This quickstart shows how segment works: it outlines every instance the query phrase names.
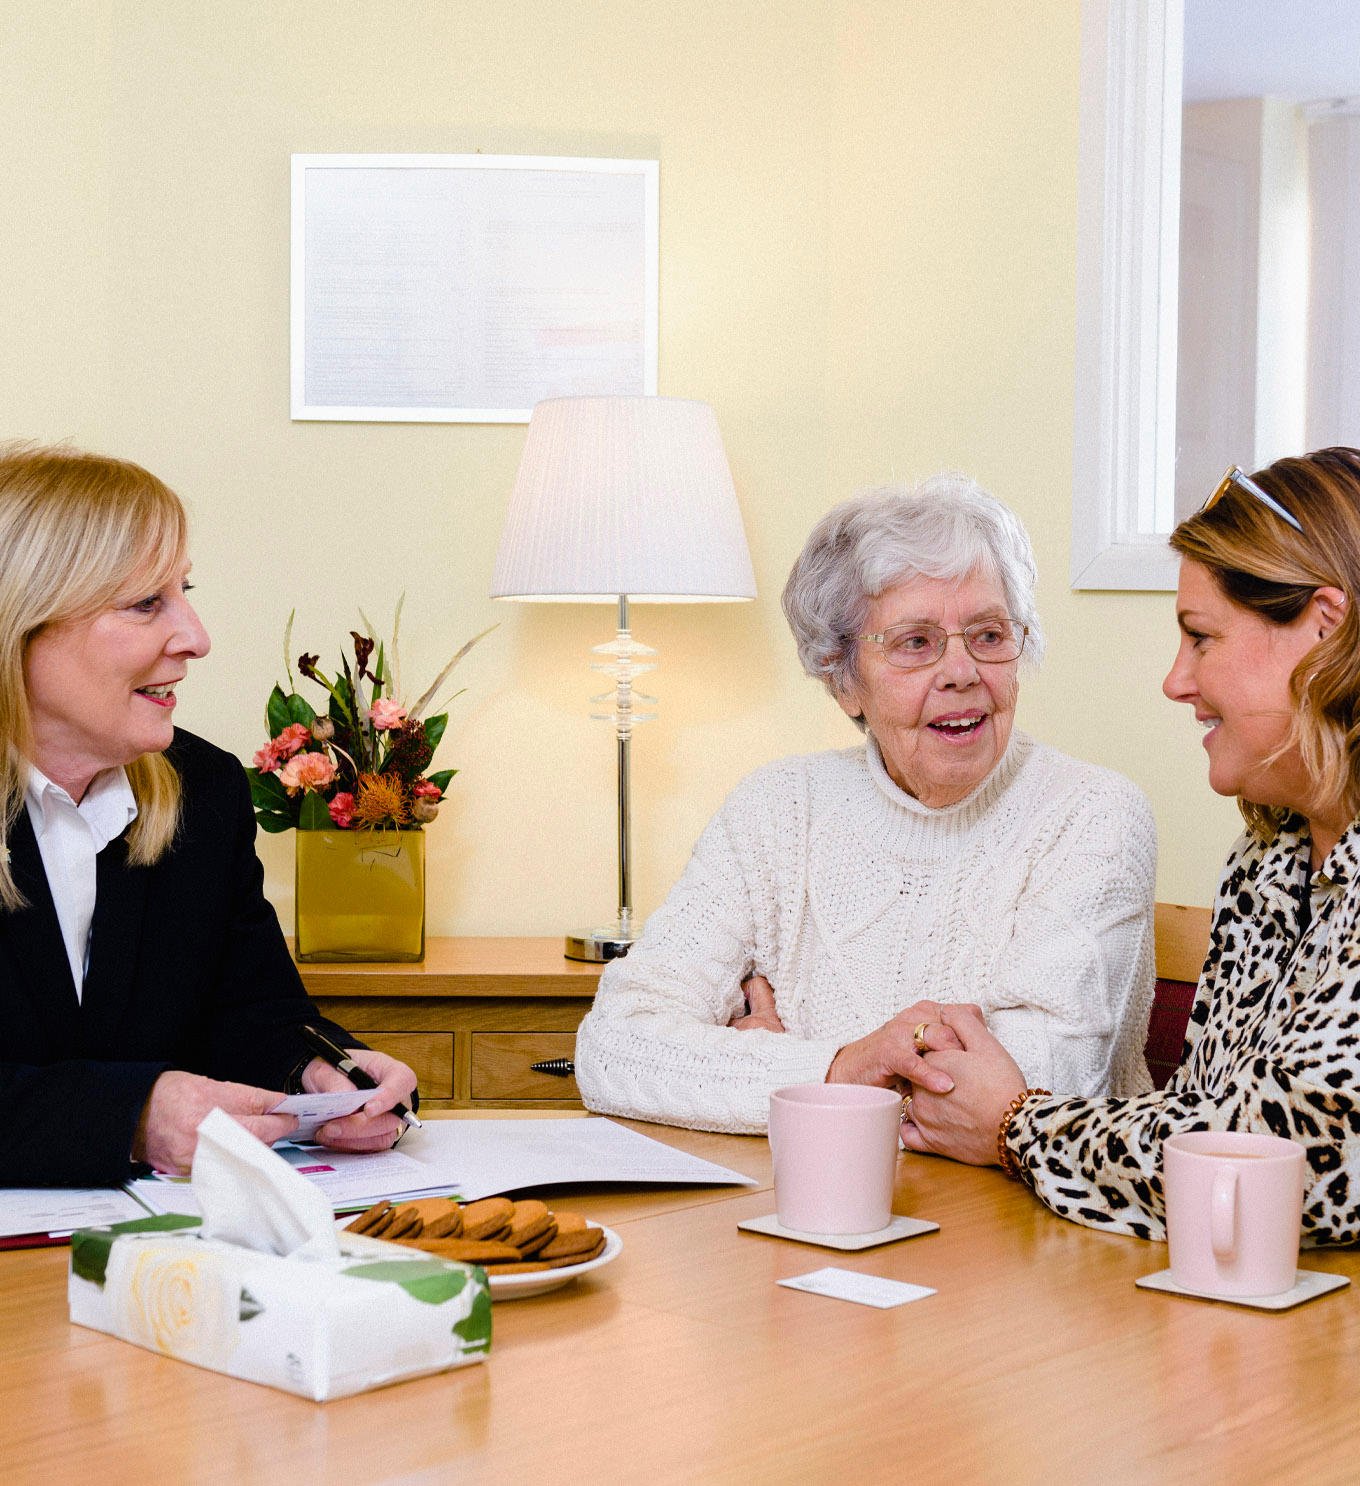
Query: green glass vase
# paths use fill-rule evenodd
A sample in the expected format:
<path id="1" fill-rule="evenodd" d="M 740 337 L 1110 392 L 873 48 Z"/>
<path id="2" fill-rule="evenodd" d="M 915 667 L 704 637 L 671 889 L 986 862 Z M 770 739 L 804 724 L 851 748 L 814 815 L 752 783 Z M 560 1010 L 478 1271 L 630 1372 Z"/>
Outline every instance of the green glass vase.
<path id="1" fill-rule="evenodd" d="M 296 830 L 295 921 L 295 958 L 300 962 L 418 962 L 424 959 L 425 881 L 424 834 L 422 830 L 359 829 L 353 830 Z"/>

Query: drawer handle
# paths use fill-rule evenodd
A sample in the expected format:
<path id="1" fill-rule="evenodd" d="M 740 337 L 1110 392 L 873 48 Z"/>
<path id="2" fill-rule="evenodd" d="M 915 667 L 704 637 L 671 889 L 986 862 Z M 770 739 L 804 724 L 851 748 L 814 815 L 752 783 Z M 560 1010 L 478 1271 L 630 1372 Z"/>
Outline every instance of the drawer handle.
<path id="1" fill-rule="evenodd" d="M 548 1074 L 559 1077 L 568 1077 L 574 1075 L 574 1063 L 571 1059 L 563 1058 L 554 1058 L 531 1064 L 531 1071 Z"/>

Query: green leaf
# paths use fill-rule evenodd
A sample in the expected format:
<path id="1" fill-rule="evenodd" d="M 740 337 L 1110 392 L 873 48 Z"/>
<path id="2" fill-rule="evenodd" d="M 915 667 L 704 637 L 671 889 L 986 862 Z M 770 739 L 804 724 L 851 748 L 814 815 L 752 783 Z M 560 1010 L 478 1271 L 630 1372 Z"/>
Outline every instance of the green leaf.
<path id="1" fill-rule="evenodd" d="M 442 791 L 446 790 L 451 779 L 459 772 L 455 769 L 446 769 L 427 775 L 427 780 L 438 787 Z"/>
<path id="2" fill-rule="evenodd" d="M 432 749 L 437 749 L 446 729 L 449 714 L 446 712 L 426 719 L 423 725 L 426 740 Z"/>
<path id="3" fill-rule="evenodd" d="M 379 640 L 376 656 L 376 663 L 370 668 L 377 679 L 373 684 L 371 702 L 376 702 L 383 694 L 386 677 L 384 651 L 383 643 Z"/>
<path id="4" fill-rule="evenodd" d="M 268 699 L 266 709 L 266 720 L 270 739 L 277 737 L 292 720 L 289 711 L 288 699 L 280 686 L 276 683 Z"/>
<path id="5" fill-rule="evenodd" d="M 289 723 L 299 723 L 310 729 L 315 720 L 316 714 L 310 703 L 300 695 L 294 693 L 287 696 L 288 719 Z"/>
<path id="6" fill-rule="evenodd" d="M 250 768 L 246 770 L 249 781 L 252 800 L 258 809 L 289 809 L 290 797 L 275 773 L 267 773 L 255 768 Z"/>
<path id="7" fill-rule="evenodd" d="M 460 1294 L 466 1286 L 470 1277 L 467 1269 L 435 1258 L 418 1260 L 385 1260 L 365 1263 L 345 1268 L 342 1273 L 351 1277 L 398 1285 L 415 1300 L 432 1305 L 442 1304 Z"/>
<path id="8" fill-rule="evenodd" d="M 471 1311 L 465 1318 L 453 1326 L 453 1332 L 469 1345 L 472 1350 L 486 1351 L 490 1349 L 492 1328 L 492 1308 L 489 1290 L 483 1287 L 475 1297 Z"/>
<path id="9" fill-rule="evenodd" d="M 158 1214 L 102 1227 L 78 1230 L 71 1238 L 71 1266 L 74 1274 L 101 1287 L 105 1284 L 108 1261 L 114 1241 L 123 1234 L 145 1232 L 164 1232 L 201 1226 L 201 1218 L 179 1214 Z"/>
<path id="10" fill-rule="evenodd" d="M 243 1287 L 240 1293 L 239 1304 L 239 1320 L 247 1321 L 262 1313 L 264 1308 L 260 1303 L 248 1290 Z"/>
<path id="11" fill-rule="evenodd" d="M 309 790 L 303 795 L 298 817 L 298 828 L 304 830 L 318 830 L 335 829 L 334 823 L 329 813 L 326 802 L 318 793 Z"/>
<path id="12" fill-rule="evenodd" d="M 256 820 L 261 829 L 270 834 L 277 834 L 295 828 L 296 822 L 290 817 L 281 815 L 275 812 L 256 810 Z"/>

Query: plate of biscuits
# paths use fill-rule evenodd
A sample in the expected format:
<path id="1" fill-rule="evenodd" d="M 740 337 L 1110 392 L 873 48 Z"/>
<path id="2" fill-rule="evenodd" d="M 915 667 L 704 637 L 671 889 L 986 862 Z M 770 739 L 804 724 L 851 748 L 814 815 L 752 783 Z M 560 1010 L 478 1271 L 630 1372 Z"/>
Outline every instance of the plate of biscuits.
<path id="1" fill-rule="evenodd" d="M 338 1220 L 348 1233 L 406 1246 L 443 1258 L 481 1265 L 486 1271 L 493 1299 L 527 1298 L 566 1285 L 583 1274 L 611 1262 L 622 1250 L 622 1241 L 612 1230 L 586 1221 L 580 1214 L 552 1209 L 538 1199 L 485 1198 L 465 1204 L 448 1197 L 429 1197 L 402 1202 L 381 1201 L 355 1216 Z"/>

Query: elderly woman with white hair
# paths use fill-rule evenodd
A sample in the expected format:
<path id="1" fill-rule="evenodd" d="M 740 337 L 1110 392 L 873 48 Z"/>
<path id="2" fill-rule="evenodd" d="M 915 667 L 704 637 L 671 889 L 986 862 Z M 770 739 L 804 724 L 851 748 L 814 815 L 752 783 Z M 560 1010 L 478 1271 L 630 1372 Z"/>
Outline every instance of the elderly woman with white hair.
<path id="1" fill-rule="evenodd" d="M 587 1106 L 602 1112 L 735 1133 L 763 1131 L 772 1089 L 821 1080 L 947 1092 L 953 1083 L 922 1054 L 959 1045 L 941 1018 L 944 1004 L 974 1004 L 1032 1085 L 1073 1094 L 1132 1094 L 1151 1087 L 1142 1051 L 1153 987 L 1152 933 L 1155 832 L 1147 799 L 1124 777 L 1062 754 L 1014 729 L 1020 665 L 1042 655 L 1031 545 L 1015 515 L 966 477 L 941 475 L 911 490 L 883 489 L 843 502 L 818 523 L 791 571 L 782 602 L 804 666 L 866 735 L 861 747 L 777 760 L 740 782 L 703 834 L 684 873 L 627 957 L 609 965 L 576 1043 L 576 1078 Z"/>

